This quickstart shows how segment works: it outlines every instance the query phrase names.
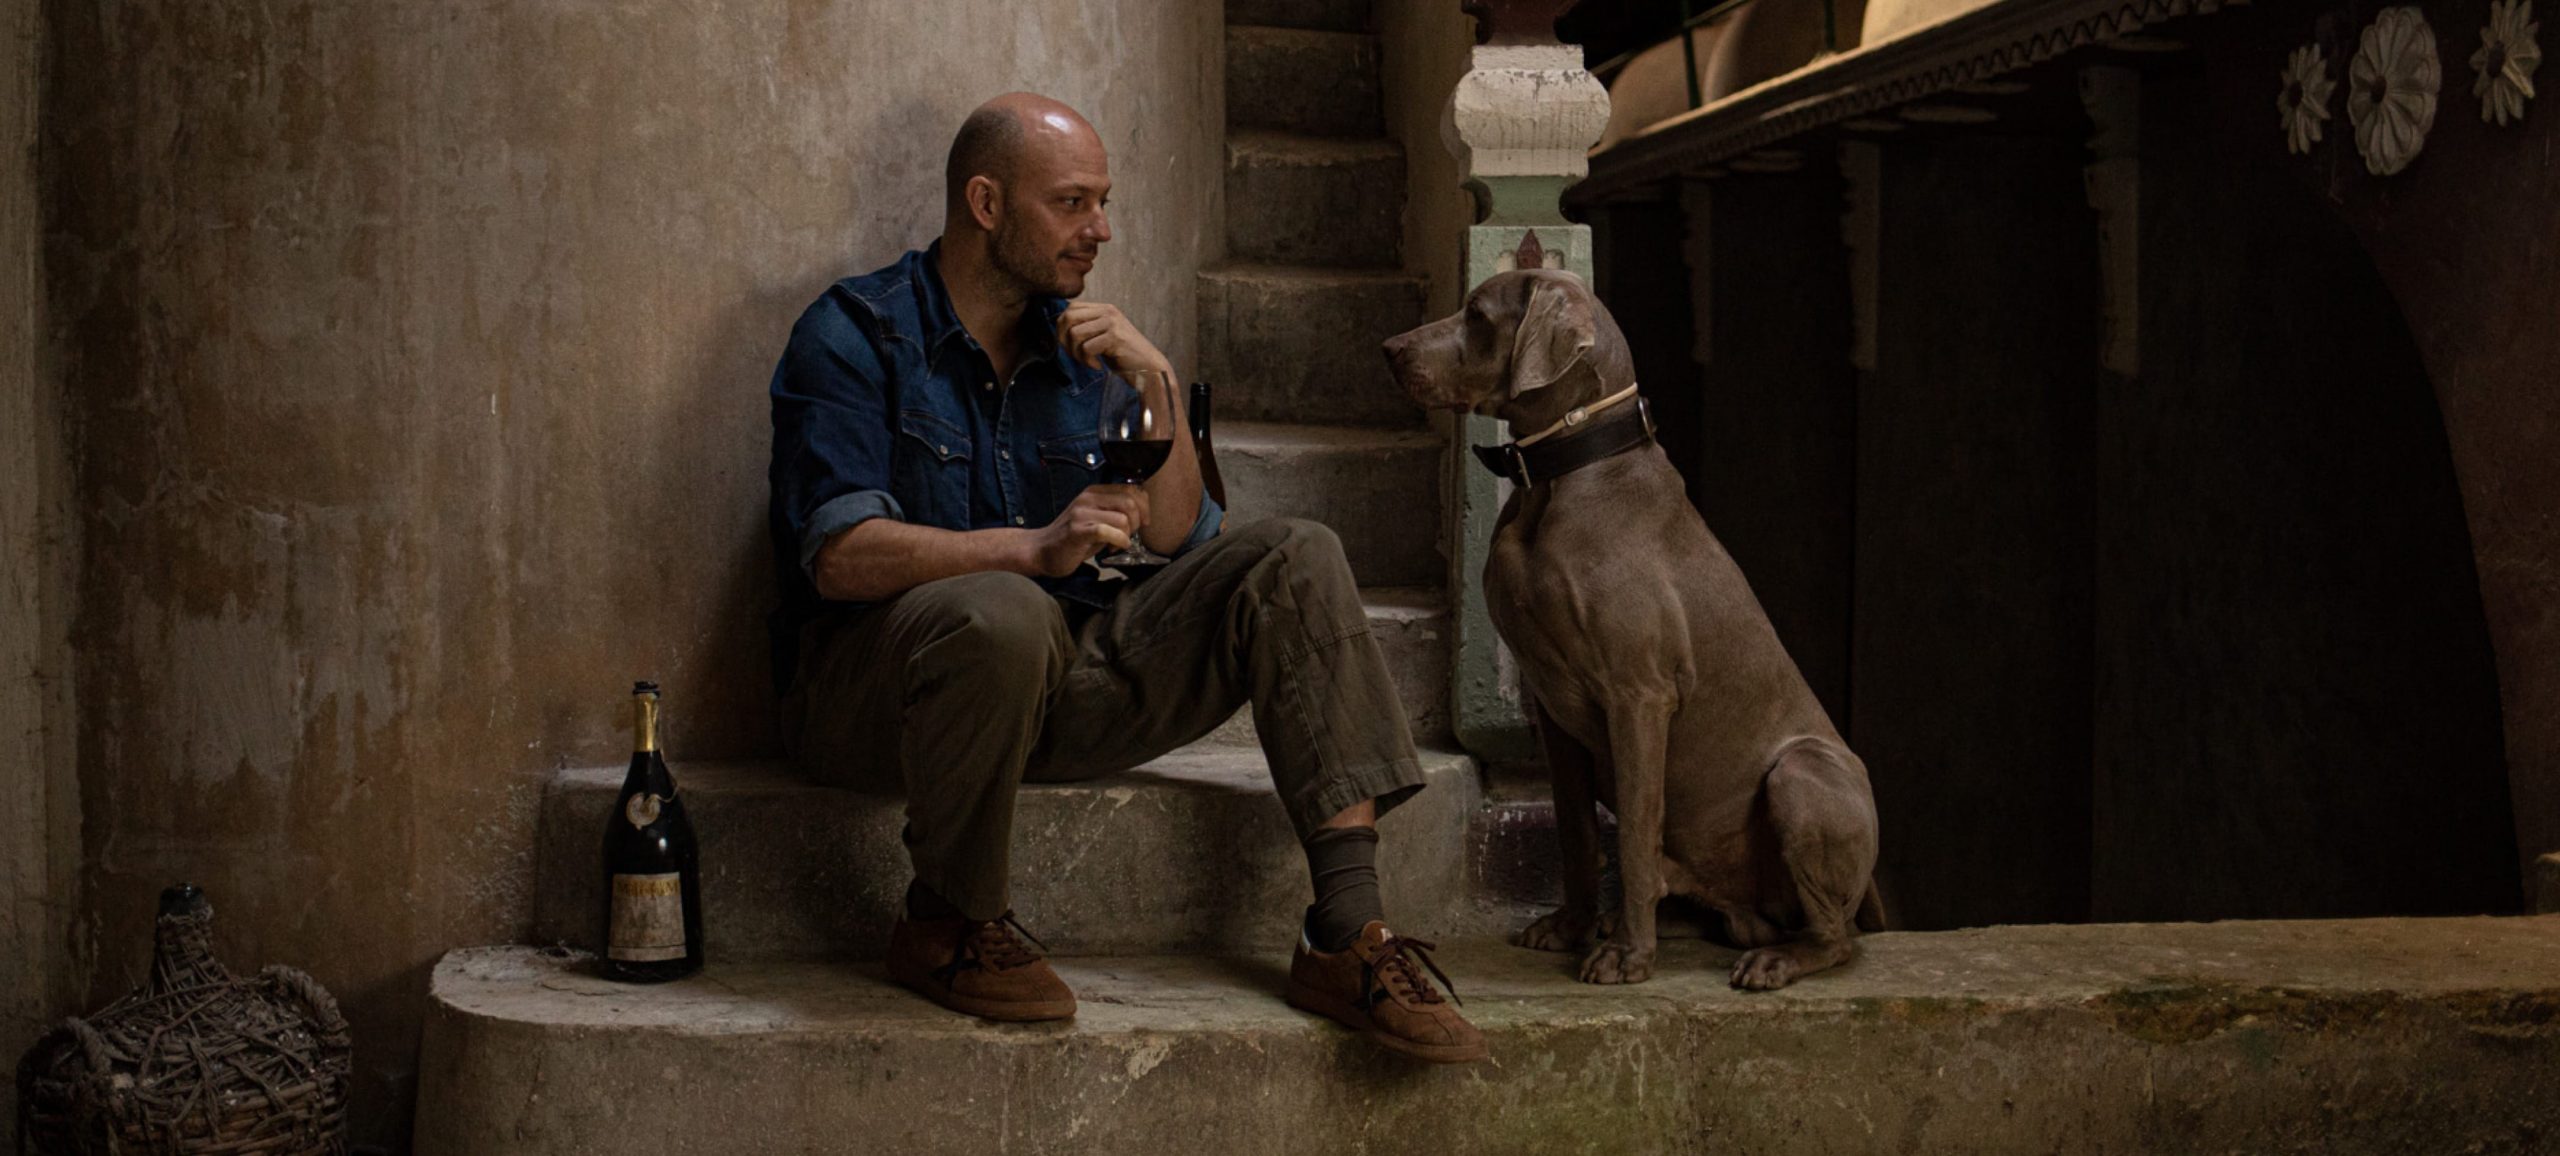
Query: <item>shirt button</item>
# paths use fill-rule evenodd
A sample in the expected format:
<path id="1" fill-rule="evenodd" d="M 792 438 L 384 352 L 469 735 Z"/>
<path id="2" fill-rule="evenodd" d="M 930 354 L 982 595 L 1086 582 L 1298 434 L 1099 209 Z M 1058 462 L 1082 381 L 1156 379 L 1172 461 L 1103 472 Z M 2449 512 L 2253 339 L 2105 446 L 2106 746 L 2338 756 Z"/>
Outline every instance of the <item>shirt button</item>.
<path id="1" fill-rule="evenodd" d="M 991 391 L 995 389 L 995 383 L 990 381 L 982 384 L 982 390 Z"/>
<path id="2" fill-rule="evenodd" d="M 1022 516 L 1017 515 L 1012 518 L 1012 522 L 1014 525 L 1019 526 L 1023 524 L 1024 520 Z"/>
<path id="3" fill-rule="evenodd" d="M 1009 450 L 1000 450 L 1000 459 L 1008 461 L 1010 460 L 1010 454 Z"/>
<path id="4" fill-rule="evenodd" d="M 1092 465 L 1096 464 L 1097 460 L 1096 456 L 1092 454 L 1088 454 L 1087 459 L 1087 464 Z"/>
<path id="5" fill-rule="evenodd" d="M 946 445 L 937 445 L 936 448 L 938 454 L 948 455 L 949 451 Z"/>

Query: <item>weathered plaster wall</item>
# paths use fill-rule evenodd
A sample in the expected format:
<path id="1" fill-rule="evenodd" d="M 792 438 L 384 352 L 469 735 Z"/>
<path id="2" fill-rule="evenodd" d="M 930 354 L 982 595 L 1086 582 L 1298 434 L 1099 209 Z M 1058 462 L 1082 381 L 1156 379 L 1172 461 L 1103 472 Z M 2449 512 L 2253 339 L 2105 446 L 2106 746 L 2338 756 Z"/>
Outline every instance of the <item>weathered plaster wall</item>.
<path id="1" fill-rule="evenodd" d="M 70 699 L 65 640 L 68 551 L 63 503 L 67 465 L 57 396 L 42 353 L 43 318 L 37 164 L 40 5 L 34 0 L 0 0 L 0 312 L 0 1063 L 13 1063 L 45 1022 L 67 1011 L 68 937 L 77 868 L 76 788 L 65 729 Z M 0 1086 L 0 1120 L 14 1120 L 15 1083 Z"/>
<path id="2" fill-rule="evenodd" d="M 183 5 L 110 1 L 52 6 L 50 272 L 82 453 L 86 572 L 79 630 L 87 878 L 102 954 L 88 994 L 110 996 L 139 976 L 151 894 L 180 877 L 208 887 L 233 962 L 297 961 L 339 991 L 359 1030 L 361 1138 L 400 1138 L 425 970 L 441 950 L 525 933 L 537 792 L 554 766 L 617 759 L 628 680 L 653 675 L 669 686 L 670 748 L 680 760 L 768 751 L 765 379 L 791 320 L 830 280 L 883 264 L 939 229 L 941 158 L 967 109 L 1008 88 L 1043 89 L 1088 112 L 1113 150 L 1116 231 L 1090 295 L 1121 304 L 1184 366 L 1192 357 L 1194 273 L 1220 222 L 1223 13 L 1194 0 L 1025 5 L 995 0 L 677 6 L 540 2 L 501 6 L 201 0 Z"/>
<path id="3" fill-rule="evenodd" d="M 1468 71 L 1475 28 L 1454 0 L 1380 0 L 1377 19 L 1382 43 L 1382 89 L 1390 131 L 1405 147 L 1408 173 L 1404 247 L 1407 268 L 1430 277 L 1427 299 L 1430 315 L 1437 317 L 1455 310 L 1463 293 L 1462 247 L 1465 230 L 1475 222 L 1473 199 L 1462 189 L 1462 172 L 1441 138 L 1443 115 L 1458 80 Z"/>

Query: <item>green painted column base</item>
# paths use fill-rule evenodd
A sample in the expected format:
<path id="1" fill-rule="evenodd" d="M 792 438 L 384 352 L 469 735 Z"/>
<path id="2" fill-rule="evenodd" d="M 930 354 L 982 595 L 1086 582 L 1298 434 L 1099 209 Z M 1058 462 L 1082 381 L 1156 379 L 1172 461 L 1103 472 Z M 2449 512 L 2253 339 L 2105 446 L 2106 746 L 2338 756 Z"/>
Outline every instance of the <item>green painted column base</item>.
<path id="1" fill-rule="evenodd" d="M 1483 572 L 1495 524 L 1510 486 L 1478 466 L 1468 446 L 1500 444 L 1506 432 L 1495 419 L 1469 415 L 1454 428 L 1446 490 L 1454 504 L 1449 547 L 1455 652 L 1452 665 L 1451 706 L 1454 732 L 1463 749 L 1489 763 L 1529 761 L 1539 755 L 1523 703 L 1515 665 L 1498 638 L 1486 607 Z M 1470 227 L 1465 244 L 1465 284 L 1471 290 L 1493 276 L 1519 267 L 1525 241 L 1535 233 L 1539 267 L 1566 269 L 1588 280 L 1593 277 L 1590 228 L 1556 221 Z M 1557 196 L 1569 182 L 1561 178 L 1514 179 L 1497 186 L 1497 190 L 1518 190 L 1526 204 L 1543 203 L 1552 218 Z"/>

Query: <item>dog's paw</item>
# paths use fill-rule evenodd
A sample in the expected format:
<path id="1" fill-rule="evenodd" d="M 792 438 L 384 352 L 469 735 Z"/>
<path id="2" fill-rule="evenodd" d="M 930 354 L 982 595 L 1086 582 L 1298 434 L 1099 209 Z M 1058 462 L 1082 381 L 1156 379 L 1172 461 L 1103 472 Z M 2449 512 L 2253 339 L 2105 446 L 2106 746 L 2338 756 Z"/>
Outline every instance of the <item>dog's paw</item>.
<path id="1" fill-rule="evenodd" d="M 1580 949 L 1591 935 L 1591 917 L 1559 908 L 1539 918 L 1515 936 L 1514 941 L 1518 946 L 1544 951 L 1569 952 Z"/>
<path id="2" fill-rule="evenodd" d="M 1744 953 L 1735 963 L 1730 976 L 1730 983 L 1735 989 L 1765 991 L 1784 987 L 1795 981 L 1802 972 L 1801 963 L 1795 953 L 1782 947 L 1764 947 Z"/>
<path id="3" fill-rule="evenodd" d="M 1653 952 L 1614 942 L 1604 942 L 1592 950 L 1584 960 L 1579 975 L 1581 982 L 1597 984 L 1627 984 L 1643 982 L 1650 978 Z"/>

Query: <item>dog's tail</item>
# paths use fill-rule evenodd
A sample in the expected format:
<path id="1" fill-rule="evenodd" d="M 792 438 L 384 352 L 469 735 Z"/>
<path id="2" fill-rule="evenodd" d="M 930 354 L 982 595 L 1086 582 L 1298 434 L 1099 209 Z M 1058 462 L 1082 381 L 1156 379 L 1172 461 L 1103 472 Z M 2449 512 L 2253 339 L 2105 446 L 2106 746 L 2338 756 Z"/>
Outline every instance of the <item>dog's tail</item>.
<path id="1" fill-rule="evenodd" d="M 1887 929 L 1888 924 L 1886 911 L 1880 889 L 1872 878 L 1860 902 L 1854 916 L 1854 924 L 1860 932 L 1879 932 Z"/>

